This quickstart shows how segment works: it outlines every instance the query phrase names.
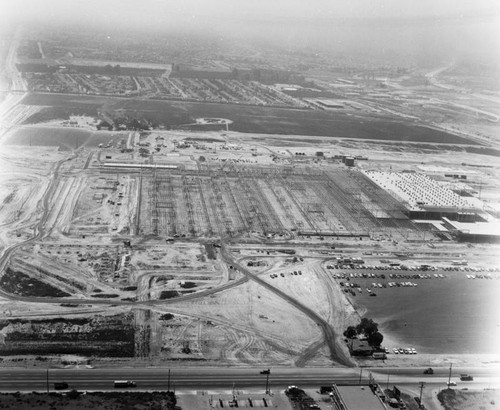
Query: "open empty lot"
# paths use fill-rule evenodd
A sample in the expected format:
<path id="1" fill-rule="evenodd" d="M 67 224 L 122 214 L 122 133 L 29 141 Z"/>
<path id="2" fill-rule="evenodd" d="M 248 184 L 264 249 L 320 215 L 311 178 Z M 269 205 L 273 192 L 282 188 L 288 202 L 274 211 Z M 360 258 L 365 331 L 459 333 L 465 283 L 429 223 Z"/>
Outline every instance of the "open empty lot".
<path id="1" fill-rule="evenodd" d="M 175 102 L 81 96 L 40 94 L 28 95 L 23 101 L 23 104 L 49 106 L 36 116 L 47 120 L 56 118 L 63 113 L 68 114 L 72 111 L 76 113 L 86 113 L 93 115 L 102 110 L 109 112 L 112 117 L 114 111 L 144 118 L 166 126 L 175 127 L 195 123 L 195 118 L 216 117 L 229 118 L 232 122 L 230 130 L 249 133 L 328 136 L 346 138 L 388 140 L 398 142 L 429 142 L 447 144 L 476 144 L 464 138 L 403 120 L 396 120 L 388 116 L 377 117 L 364 114 L 357 116 L 334 112 L 316 111 L 305 109 L 294 109 L 246 106 L 223 104 Z"/>

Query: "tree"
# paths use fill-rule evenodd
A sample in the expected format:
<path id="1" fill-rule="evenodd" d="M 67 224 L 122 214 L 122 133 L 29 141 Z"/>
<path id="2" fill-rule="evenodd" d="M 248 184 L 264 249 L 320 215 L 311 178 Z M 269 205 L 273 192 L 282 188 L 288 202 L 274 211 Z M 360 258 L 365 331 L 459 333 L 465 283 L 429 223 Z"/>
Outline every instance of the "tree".
<path id="1" fill-rule="evenodd" d="M 347 331 L 344 331 L 343 335 L 348 338 L 352 338 L 356 336 L 357 334 L 356 327 L 352 326 L 350 326 L 345 330 Z"/>
<path id="2" fill-rule="evenodd" d="M 378 331 L 378 324 L 373 321 L 372 319 L 366 318 L 362 318 L 360 323 L 356 326 L 356 330 L 358 334 L 363 334 L 368 338 L 374 333 Z"/>
<path id="3" fill-rule="evenodd" d="M 380 346 L 383 340 L 383 336 L 379 331 L 375 332 L 368 337 L 368 342 L 371 346 L 378 347 Z"/>

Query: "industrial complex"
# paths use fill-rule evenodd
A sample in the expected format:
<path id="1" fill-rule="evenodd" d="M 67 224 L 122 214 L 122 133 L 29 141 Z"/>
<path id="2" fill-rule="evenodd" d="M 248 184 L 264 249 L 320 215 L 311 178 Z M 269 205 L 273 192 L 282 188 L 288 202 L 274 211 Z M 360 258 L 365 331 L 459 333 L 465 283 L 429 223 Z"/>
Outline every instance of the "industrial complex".
<path id="1" fill-rule="evenodd" d="M 500 324 L 497 316 L 500 269 L 500 180 L 498 129 L 499 95 L 468 75 L 469 65 L 439 61 L 438 67 L 408 63 L 374 64 L 308 53 L 288 53 L 286 59 L 270 46 L 233 45 L 222 51 L 207 36 L 192 42 L 181 35 L 120 42 L 107 33 L 102 37 L 75 29 L 69 37 L 56 30 L 19 26 L 0 43 L 6 89 L 0 92 L 0 390 L 11 392 L 63 391 L 40 399 L 40 406 L 60 408 L 54 397 L 97 408 L 97 392 L 120 389 L 135 410 L 146 397 L 162 408 L 270 407 L 280 409 L 384 410 L 390 407 L 416 409 L 424 402 L 433 406 L 455 386 L 498 386 Z"/>

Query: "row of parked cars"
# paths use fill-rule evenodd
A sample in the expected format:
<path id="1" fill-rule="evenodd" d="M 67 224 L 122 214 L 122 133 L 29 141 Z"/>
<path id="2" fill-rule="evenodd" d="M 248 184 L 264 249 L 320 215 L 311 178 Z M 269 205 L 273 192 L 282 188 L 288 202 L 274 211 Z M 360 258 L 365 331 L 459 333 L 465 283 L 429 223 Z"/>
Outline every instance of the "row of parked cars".
<path id="1" fill-rule="evenodd" d="M 296 275 L 302 275 L 302 272 L 299 270 L 297 271 L 290 272 L 290 274 L 291 276 Z M 271 279 L 272 278 L 276 278 L 278 277 L 278 274 L 270 274 Z M 284 277 L 285 277 L 285 272 L 284 274 L 283 272 L 279 274 L 279 276 Z"/>
<path id="2" fill-rule="evenodd" d="M 403 348 L 399 347 L 400 348 L 393 348 L 393 353 L 396 354 L 417 354 L 417 353 L 416 349 L 411 347 L 407 348 Z"/>
<path id="3" fill-rule="evenodd" d="M 484 274 L 470 275 L 468 274 L 466 275 L 468 279 L 499 279 L 500 277 L 499 275 L 494 276 L 490 274 Z"/>
<path id="4" fill-rule="evenodd" d="M 343 264 L 327 265 L 326 269 L 347 269 L 380 270 L 392 270 L 415 271 L 435 271 L 439 270 L 446 271 L 471 272 L 500 272 L 500 267 L 480 267 L 458 266 L 437 266 L 429 265 L 411 266 L 394 264 L 392 265 L 376 265 L 354 264 Z"/>
<path id="5" fill-rule="evenodd" d="M 365 273 L 350 273 L 340 272 L 338 273 L 333 273 L 332 276 L 334 278 L 339 278 L 343 279 L 348 278 L 378 278 L 385 279 L 386 275 L 385 274 Z"/>
<path id="6" fill-rule="evenodd" d="M 459 267 L 457 266 L 449 267 L 450 268 L 452 268 L 448 270 L 460 271 L 464 272 L 498 272 L 500 271 L 500 267 L 473 267 L 463 266 Z"/>

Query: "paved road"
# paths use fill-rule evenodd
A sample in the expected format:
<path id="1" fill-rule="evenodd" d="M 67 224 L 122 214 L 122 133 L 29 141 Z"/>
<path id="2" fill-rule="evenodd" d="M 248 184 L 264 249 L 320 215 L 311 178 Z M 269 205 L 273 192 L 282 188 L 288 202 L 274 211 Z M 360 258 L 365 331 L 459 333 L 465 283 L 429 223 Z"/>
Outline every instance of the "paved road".
<path id="1" fill-rule="evenodd" d="M 2 368 L 0 372 L 0 391 L 46 391 L 48 373 L 49 388 L 53 391 L 53 383 L 64 381 L 72 388 L 79 390 L 114 390 L 113 380 L 134 380 L 137 384 L 136 390 L 166 390 L 168 385 L 168 368 L 133 368 L 99 369 L 78 368 L 64 369 L 46 369 Z M 261 368 L 230 369 L 224 368 L 172 368 L 170 377 L 171 387 L 179 391 L 214 390 L 231 390 L 232 388 L 257 390 L 261 388 L 265 391 L 266 375 L 260 374 Z M 343 383 L 358 384 L 360 379 L 359 369 L 337 368 L 271 368 L 270 385 L 272 390 L 284 390 L 289 384 L 305 388 L 317 388 L 334 383 Z M 401 386 L 416 386 L 422 379 L 429 388 L 445 387 L 448 377 L 448 368 L 437 369 L 433 376 L 423 375 L 421 368 L 389 368 L 382 371 L 390 373 L 390 386 L 397 384 Z M 500 378 L 499 369 L 468 369 L 454 369 L 452 380 L 457 380 L 460 373 L 472 373 L 476 379 L 472 382 L 458 382 L 458 388 L 463 387 L 500 388 Z M 363 368 L 362 381 L 367 383 L 370 372 L 377 382 L 385 387 L 387 376 L 373 369 Z"/>

